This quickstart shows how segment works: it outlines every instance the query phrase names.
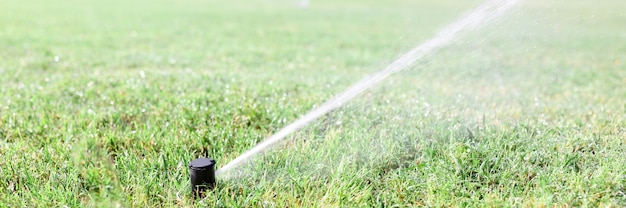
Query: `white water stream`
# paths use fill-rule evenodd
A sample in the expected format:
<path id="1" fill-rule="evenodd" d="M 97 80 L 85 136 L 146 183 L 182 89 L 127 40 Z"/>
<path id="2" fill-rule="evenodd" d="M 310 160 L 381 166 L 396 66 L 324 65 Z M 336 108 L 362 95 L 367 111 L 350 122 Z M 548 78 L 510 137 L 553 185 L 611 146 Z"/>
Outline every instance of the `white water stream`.
<path id="1" fill-rule="evenodd" d="M 274 134 L 224 166 L 216 172 L 218 176 L 226 172 L 233 170 L 257 154 L 271 147 L 292 133 L 302 128 L 311 122 L 333 110 L 341 106 L 366 90 L 376 85 L 389 76 L 395 73 L 407 68 L 422 58 L 447 45 L 458 39 L 463 32 L 474 30 L 486 24 L 504 14 L 523 0 L 489 0 L 455 22 L 447 26 L 440 31 L 432 38 L 428 40 L 404 54 L 383 69 L 361 80 L 344 91 L 332 98 Z"/>

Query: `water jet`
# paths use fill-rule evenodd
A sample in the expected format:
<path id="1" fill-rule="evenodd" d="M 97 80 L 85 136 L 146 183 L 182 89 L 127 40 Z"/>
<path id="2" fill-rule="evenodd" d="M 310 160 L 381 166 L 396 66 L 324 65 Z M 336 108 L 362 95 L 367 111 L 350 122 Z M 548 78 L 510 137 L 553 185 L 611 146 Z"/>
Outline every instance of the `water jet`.
<path id="1" fill-rule="evenodd" d="M 407 52 L 381 70 L 363 79 L 298 119 L 280 130 L 230 162 L 220 168 L 216 173 L 218 176 L 231 170 L 241 165 L 253 156 L 271 147 L 292 133 L 302 128 L 311 122 L 333 110 L 343 105 L 368 89 L 376 85 L 386 78 L 413 65 L 414 63 L 441 48 L 457 40 L 465 33 L 480 28 L 508 11 L 523 0 L 487 0 L 487 1 L 455 22 L 443 28 L 433 37 Z"/>

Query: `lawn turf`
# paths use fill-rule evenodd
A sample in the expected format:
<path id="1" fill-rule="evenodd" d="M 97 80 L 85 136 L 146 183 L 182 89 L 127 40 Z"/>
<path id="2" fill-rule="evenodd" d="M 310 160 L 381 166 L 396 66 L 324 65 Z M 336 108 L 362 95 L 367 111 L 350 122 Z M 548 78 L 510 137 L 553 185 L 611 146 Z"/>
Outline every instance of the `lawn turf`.
<path id="1" fill-rule="evenodd" d="M 284 143 L 231 174 L 219 178 L 217 188 L 199 201 L 189 197 L 187 162 L 201 156 L 214 157 L 220 167 L 303 114 L 431 36 L 482 1 L 311 1 L 311 8 L 300 9 L 296 1 L 277 0 L 251 1 L 62 1 L 58 2 L 31 0 L 12 2 L 2 0 L 0 8 L 0 160 L 0 206 L 206 206 L 308 206 L 554 206 L 626 206 L 626 26 L 626 4 L 616 1 L 528 1 L 508 15 L 425 58 L 410 69 L 395 76 L 287 139 Z"/>

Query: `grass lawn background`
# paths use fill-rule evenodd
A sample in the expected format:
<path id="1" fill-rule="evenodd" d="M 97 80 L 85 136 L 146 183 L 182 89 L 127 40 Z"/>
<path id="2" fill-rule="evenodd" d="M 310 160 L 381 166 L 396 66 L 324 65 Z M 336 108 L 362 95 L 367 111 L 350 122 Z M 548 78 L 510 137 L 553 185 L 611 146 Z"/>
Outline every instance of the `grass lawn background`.
<path id="1" fill-rule="evenodd" d="M 204 155 L 217 159 L 219 168 L 271 134 L 370 73 L 380 69 L 482 1 L 312 1 L 309 9 L 298 8 L 296 1 L 279 0 L 233 1 L 43 1 L 31 0 L 15 2 L 1 0 L 0 5 L 0 156 L 0 204 L 7 206 L 265 206 L 453 206 L 626 205 L 626 37 L 626 4 L 618 1 L 528 1 L 494 24 L 470 33 L 371 90 L 291 136 L 284 143 L 218 181 L 218 187 L 203 200 L 190 199 L 187 162 Z"/>

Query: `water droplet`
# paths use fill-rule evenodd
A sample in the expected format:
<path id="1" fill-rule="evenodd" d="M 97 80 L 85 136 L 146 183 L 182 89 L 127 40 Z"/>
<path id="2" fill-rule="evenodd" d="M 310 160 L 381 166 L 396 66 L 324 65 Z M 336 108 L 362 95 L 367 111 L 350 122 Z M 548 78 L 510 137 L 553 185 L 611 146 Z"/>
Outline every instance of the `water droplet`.
<path id="1" fill-rule="evenodd" d="M 302 8 L 308 8 L 310 4 L 309 0 L 300 0 L 300 2 L 299 6 Z"/>

